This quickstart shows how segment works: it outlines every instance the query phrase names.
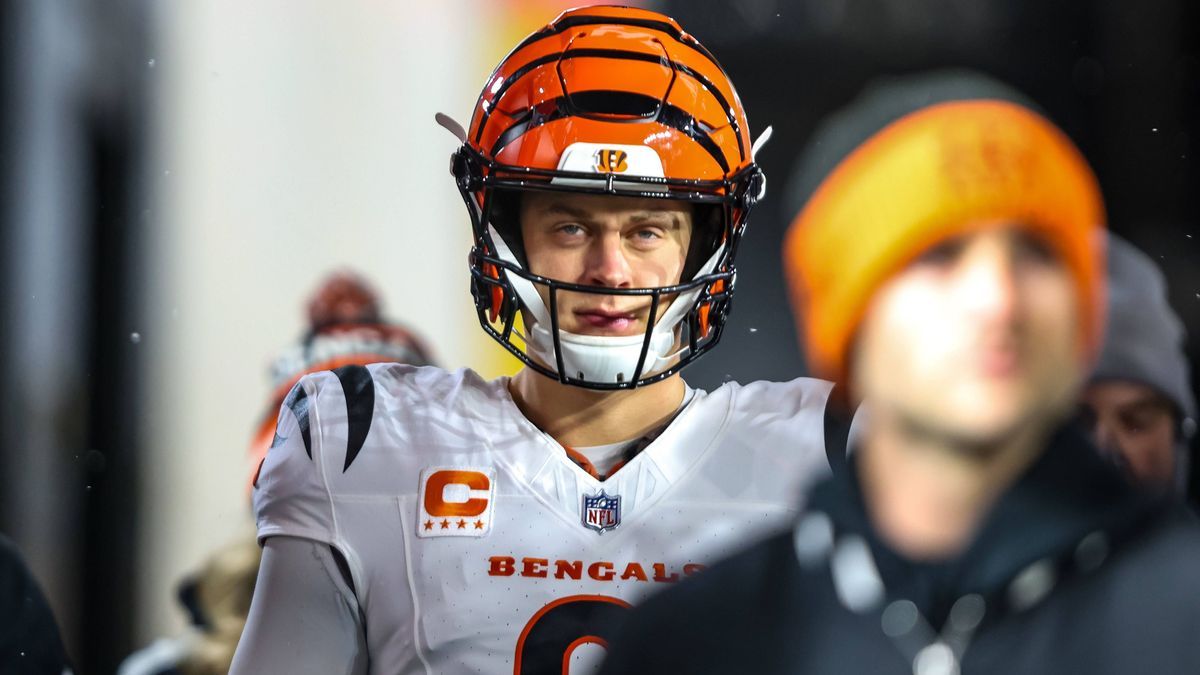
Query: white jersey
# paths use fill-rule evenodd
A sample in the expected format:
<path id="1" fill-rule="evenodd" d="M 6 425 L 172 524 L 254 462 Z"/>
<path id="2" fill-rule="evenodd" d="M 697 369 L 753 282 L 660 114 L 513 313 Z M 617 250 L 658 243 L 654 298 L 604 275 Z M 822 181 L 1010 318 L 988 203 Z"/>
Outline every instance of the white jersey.
<path id="1" fill-rule="evenodd" d="M 292 536 L 327 543 L 343 554 L 364 619 L 372 673 L 580 673 L 601 655 L 614 619 L 645 595 L 696 572 L 790 519 L 804 484 L 828 472 L 823 428 L 830 383 L 806 378 L 780 383 L 727 384 L 709 394 L 699 390 L 662 433 L 609 479 L 600 482 L 569 459 L 563 447 L 528 421 L 514 404 L 504 378 L 487 382 L 468 369 L 455 372 L 395 364 L 379 364 L 308 375 L 296 386 L 281 411 L 276 440 L 261 469 L 254 495 L 259 537 Z"/>

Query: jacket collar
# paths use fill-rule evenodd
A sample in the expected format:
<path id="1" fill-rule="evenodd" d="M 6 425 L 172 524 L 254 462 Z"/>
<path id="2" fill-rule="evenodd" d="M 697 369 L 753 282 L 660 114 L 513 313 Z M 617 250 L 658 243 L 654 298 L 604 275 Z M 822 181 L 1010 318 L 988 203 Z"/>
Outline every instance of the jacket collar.
<path id="1" fill-rule="evenodd" d="M 1015 580 L 1033 570 L 1040 569 L 1054 579 L 1090 563 L 1088 556 L 1102 560 L 1112 545 L 1136 533 L 1150 515 L 1163 505 L 1131 487 L 1121 475 L 1100 458 L 1097 452 L 1078 431 L 1069 426 L 1054 434 L 1043 454 L 998 498 L 964 552 L 951 559 L 933 562 L 913 561 L 896 552 L 880 539 L 865 511 L 852 452 L 843 469 L 813 490 L 809 510 L 823 512 L 831 519 L 834 536 L 857 535 L 867 542 L 887 597 L 910 599 L 932 625 L 942 625 L 954 601 L 968 594 L 980 594 L 993 606 L 1020 601 L 1014 596 Z"/>

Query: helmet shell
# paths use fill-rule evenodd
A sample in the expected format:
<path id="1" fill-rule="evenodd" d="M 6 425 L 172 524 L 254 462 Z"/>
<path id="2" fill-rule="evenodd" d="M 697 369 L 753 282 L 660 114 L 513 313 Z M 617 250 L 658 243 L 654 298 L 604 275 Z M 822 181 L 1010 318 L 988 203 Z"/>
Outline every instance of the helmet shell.
<path id="1" fill-rule="evenodd" d="M 566 148 L 575 143 L 602 143 L 650 147 L 661 157 L 665 178 L 689 180 L 722 180 L 735 174 L 752 163 L 747 119 L 733 84 L 711 54 L 671 18 L 645 9 L 621 7 L 594 7 L 569 10 L 519 44 L 498 66 L 487 81 L 475 107 L 468 133 L 468 143 L 485 159 L 508 166 L 555 171 Z"/>

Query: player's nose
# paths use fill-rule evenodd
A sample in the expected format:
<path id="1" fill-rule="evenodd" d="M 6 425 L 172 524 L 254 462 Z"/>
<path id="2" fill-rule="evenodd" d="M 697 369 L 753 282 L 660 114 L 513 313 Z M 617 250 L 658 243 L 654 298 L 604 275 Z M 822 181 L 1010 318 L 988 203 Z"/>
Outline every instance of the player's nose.
<path id="1" fill-rule="evenodd" d="M 601 236 L 596 238 L 590 246 L 587 257 L 587 281 L 591 284 L 605 287 L 618 288 L 631 286 L 631 272 L 620 233 L 616 232 L 606 232 Z"/>

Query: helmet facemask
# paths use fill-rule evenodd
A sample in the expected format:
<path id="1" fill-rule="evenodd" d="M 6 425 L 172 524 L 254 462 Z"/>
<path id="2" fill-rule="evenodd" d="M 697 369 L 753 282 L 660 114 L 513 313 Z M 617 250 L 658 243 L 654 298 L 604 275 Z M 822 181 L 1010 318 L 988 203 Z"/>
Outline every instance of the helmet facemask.
<path id="1" fill-rule="evenodd" d="M 753 164 L 735 181 L 675 181 L 653 177 L 613 179 L 612 174 L 560 171 L 537 182 L 528 180 L 530 172 L 522 168 L 479 165 L 486 161 L 466 145 L 455 155 L 454 170 L 471 216 L 475 241 L 471 253 L 472 290 L 481 327 L 527 366 L 562 383 L 599 390 L 627 389 L 656 382 L 671 376 L 715 346 L 723 331 L 736 277 L 734 257 L 750 209 L 761 193 L 762 174 Z M 530 189 L 682 200 L 695 204 L 692 237 L 680 282 L 654 288 L 619 288 L 573 283 L 532 274 L 526 261 L 514 204 L 519 191 Z M 629 336 L 600 336 L 571 333 L 559 328 L 559 294 L 565 292 L 599 295 L 649 297 L 649 313 L 643 333 Z M 524 332 L 517 324 L 518 315 L 524 317 Z M 523 178 L 505 178 L 510 171 Z"/>

